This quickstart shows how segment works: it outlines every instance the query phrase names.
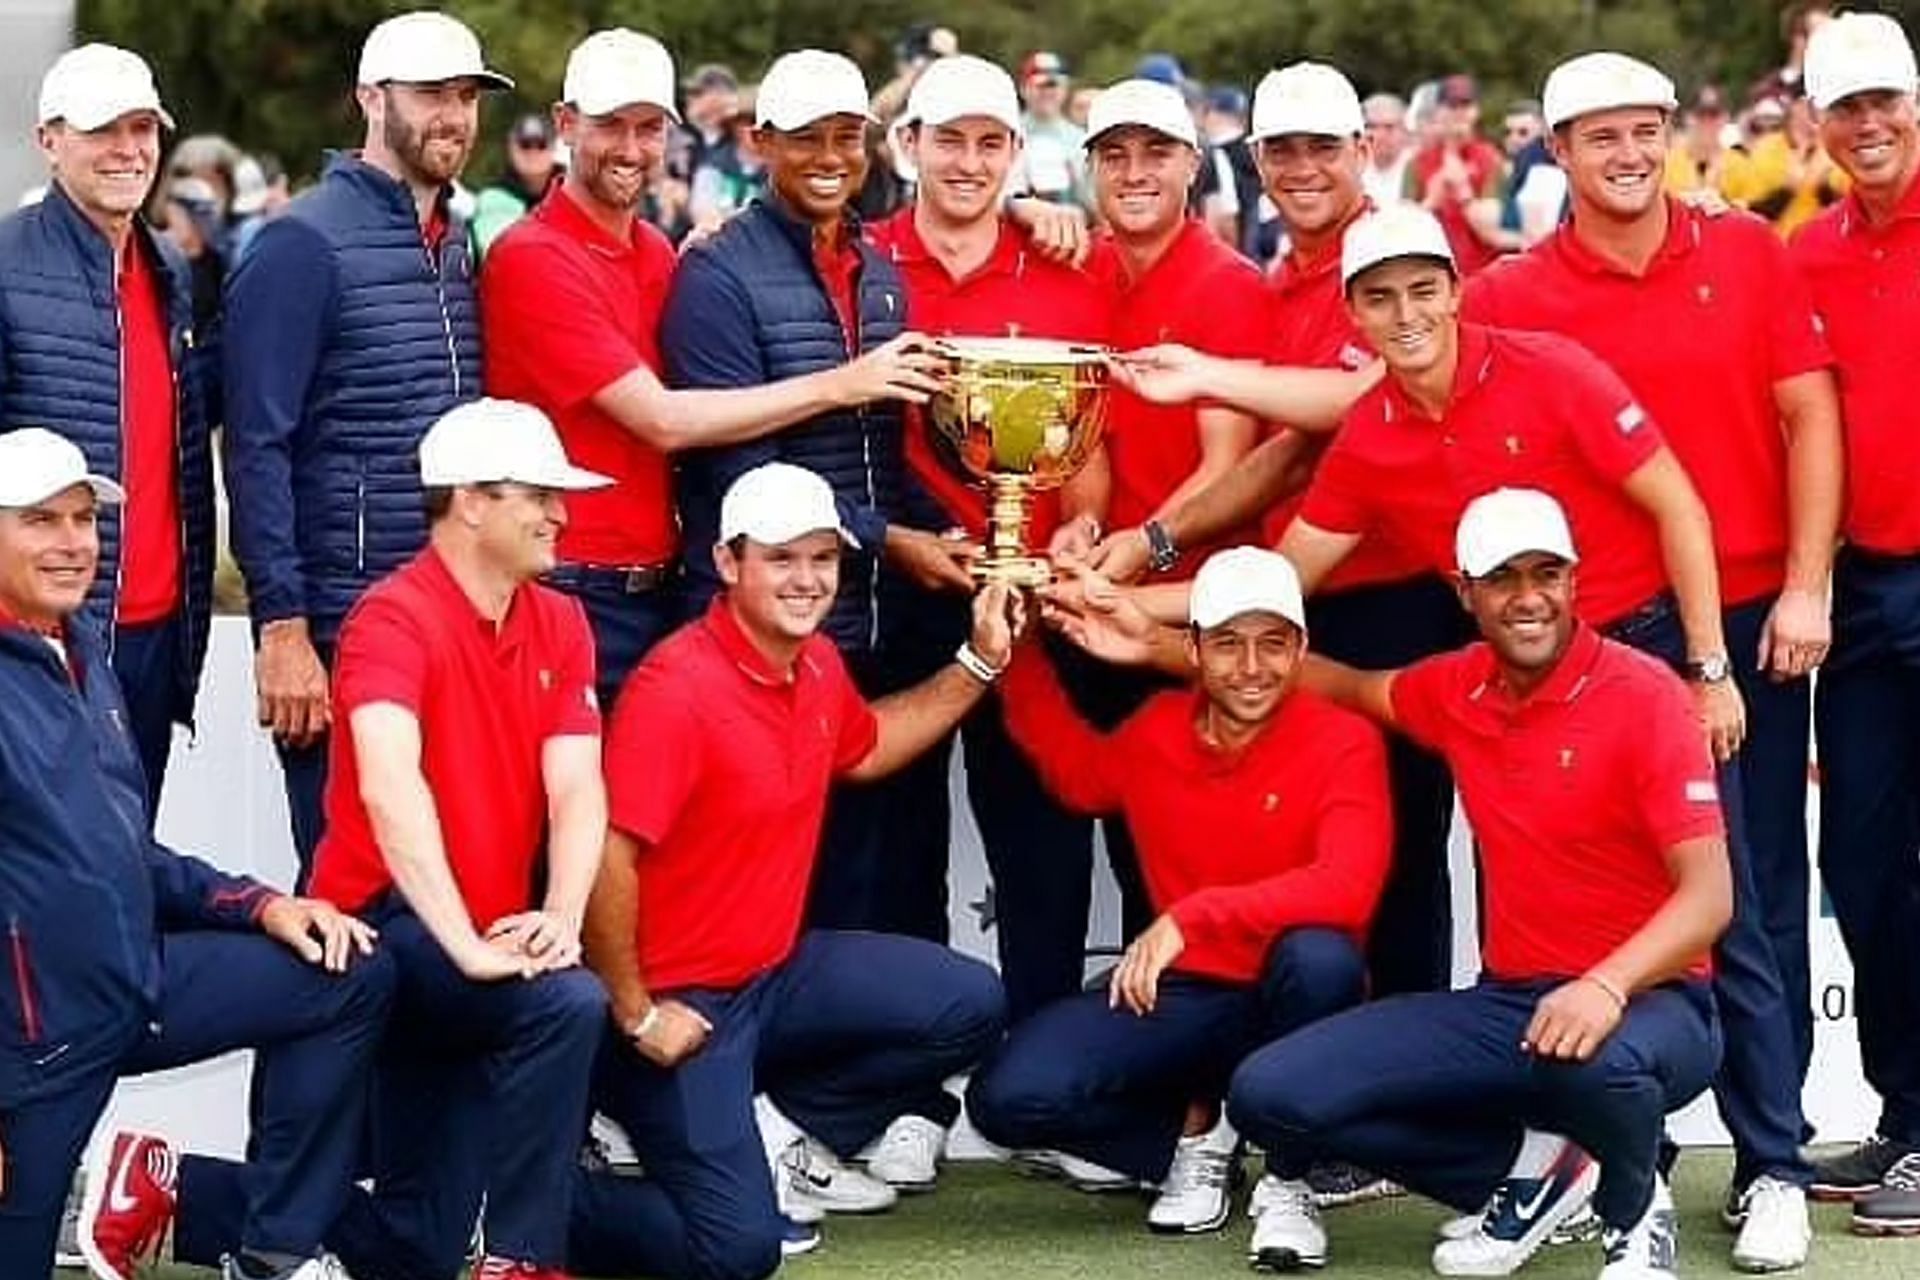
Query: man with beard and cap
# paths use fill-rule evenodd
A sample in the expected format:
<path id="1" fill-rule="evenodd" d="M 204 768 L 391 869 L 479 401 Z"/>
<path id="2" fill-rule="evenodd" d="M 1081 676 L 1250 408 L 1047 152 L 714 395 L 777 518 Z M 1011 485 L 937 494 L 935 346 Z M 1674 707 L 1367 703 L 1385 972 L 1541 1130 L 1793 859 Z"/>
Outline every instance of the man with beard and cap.
<path id="1" fill-rule="evenodd" d="M 1849 196 L 1799 232 L 1791 247 L 1838 363 L 1847 466 L 1841 550 L 1834 566 L 1833 651 L 1821 670 L 1814 708 L 1822 777 L 1818 864 L 1853 965 L 1855 1011 L 1866 1080 L 1881 1099 L 1881 1114 L 1868 1141 L 1814 1165 L 1813 1195 L 1853 1201 L 1852 1224 L 1857 1233 L 1920 1234 L 1920 859 L 1920 817 L 1913 778 L 1920 755 L 1920 658 L 1920 452 L 1914 448 L 1911 331 L 1920 318 L 1920 296 L 1911 285 L 1920 269 L 1920 122 L 1916 118 L 1916 60 L 1905 31 L 1884 15 L 1846 14 L 1817 28 L 1808 41 L 1804 76 L 1826 151 L 1853 183 Z"/>
<path id="2" fill-rule="evenodd" d="M 550 414 L 573 458 L 618 480 L 612 489 L 575 498 L 560 544 L 560 562 L 546 581 L 582 600 L 595 631 L 600 699 L 610 707 L 629 670 L 681 618 L 677 592 L 679 528 L 671 490 L 672 453 L 751 440 L 823 412 L 888 399 L 921 400 L 937 388 L 938 358 L 909 351 L 906 336 L 849 363 L 756 387 L 666 390 L 656 329 L 677 262 L 671 243 L 635 213 L 640 194 L 661 166 L 675 116 L 673 60 L 657 39 L 617 28 L 590 35 L 572 51 L 555 117 L 572 159 L 564 181 L 524 222 L 503 235 L 488 258 L 481 291 L 487 386 L 492 394 L 534 404 Z"/>
<path id="3" fill-rule="evenodd" d="M 467 234 L 448 210 L 448 196 L 474 145 L 481 91 L 510 88 L 511 80 L 486 68 L 473 32 L 444 14 L 424 10 L 389 19 L 371 30 L 362 49 L 355 95 L 367 124 L 362 151 L 332 155 L 322 181 L 263 229 L 227 288 L 225 455 L 234 549 L 246 582 L 257 642 L 257 715 L 280 751 L 296 848 L 304 878 L 319 838 L 331 712 L 327 679 L 341 621 L 362 591 L 418 551 L 427 538 L 414 455 L 427 427 L 452 406 L 481 394 L 480 326 Z"/>
<path id="4" fill-rule="evenodd" d="M 1467 286 L 1465 315 L 1500 328 L 1544 330 L 1571 337 L 1607 362 L 1648 409 L 1712 512 L 1729 664 L 1748 711 L 1750 731 L 1739 757 L 1745 840 L 1732 839 L 1735 920 L 1717 944 L 1714 977 L 1727 1048 L 1715 1092 L 1737 1152 L 1725 1216 L 1742 1227 L 1732 1258 L 1743 1271 L 1782 1270 L 1803 1264 L 1810 1242 L 1800 1092 L 1813 1041 L 1808 948 L 1807 756 L 1811 709 L 1809 674 L 1825 656 L 1830 633 L 1827 598 L 1843 493 L 1841 423 L 1830 355 L 1807 290 L 1772 227 L 1745 214 L 1706 215 L 1661 192 L 1661 173 L 1676 105 L 1674 85 L 1659 69 L 1617 53 L 1596 51 L 1562 63 L 1546 79 L 1543 104 L 1553 156 L 1570 180 L 1572 216 L 1548 242 L 1483 272 Z"/>

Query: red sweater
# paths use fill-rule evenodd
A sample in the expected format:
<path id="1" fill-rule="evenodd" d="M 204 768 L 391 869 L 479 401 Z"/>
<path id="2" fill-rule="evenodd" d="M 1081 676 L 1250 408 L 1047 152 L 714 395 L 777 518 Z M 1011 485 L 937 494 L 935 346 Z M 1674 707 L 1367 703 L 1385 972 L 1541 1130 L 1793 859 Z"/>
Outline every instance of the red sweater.
<path id="1" fill-rule="evenodd" d="M 1257 979 L 1273 939 L 1295 927 L 1324 925 L 1361 938 L 1375 907 L 1391 858 L 1392 822 L 1383 740 L 1367 722 L 1307 692 L 1291 692 L 1259 736 L 1239 753 L 1222 753 L 1202 740 L 1195 723 L 1205 695 L 1181 690 L 1160 693 L 1108 736 L 1078 718 L 1044 656 L 1027 650 L 1006 675 L 1002 699 L 1009 731 L 1063 805 L 1086 813 L 1124 815 L 1136 844 L 1154 910 L 1173 915 L 1188 943 L 1173 968 L 1191 974 L 1243 984 Z"/>

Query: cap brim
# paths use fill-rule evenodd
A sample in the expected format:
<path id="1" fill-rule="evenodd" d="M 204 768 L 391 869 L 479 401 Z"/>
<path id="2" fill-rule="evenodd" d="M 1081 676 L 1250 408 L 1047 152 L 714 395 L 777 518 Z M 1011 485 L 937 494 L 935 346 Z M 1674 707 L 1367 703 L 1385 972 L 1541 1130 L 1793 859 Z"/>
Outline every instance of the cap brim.
<path id="1" fill-rule="evenodd" d="M 589 100 L 584 102 L 576 100 L 569 104 L 583 115 L 596 118 L 606 116 L 633 106 L 652 106 L 658 108 L 675 124 L 681 123 L 681 117 L 676 107 L 669 103 L 663 103 L 649 97 L 635 97 L 612 102 Z"/>
<path id="2" fill-rule="evenodd" d="M 1083 145 L 1083 149 L 1091 150 L 1100 140 L 1117 131 L 1128 128 L 1138 128 L 1151 132 L 1196 149 L 1198 148 L 1197 138 L 1171 132 L 1157 124 L 1136 120 L 1124 120 L 1111 123 L 1103 128 L 1097 133 L 1089 133 Z"/>
<path id="3" fill-rule="evenodd" d="M 475 81 L 483 90 L 505 92 L 515 89 L 515 81 L 510 77 L 486 67 L 474 70 L 462 70 L 447 74 L 414 76 L 395 74 L 385 76 L 375 81 L 361 81 L 361 83 L 376 85 L 390 83 L 419 84 L 445 84 L 453 81 L 467 79 Z"/>
<path id="4" fill-rule="evenodd" d="M 88 133 L 106 126 L 123 117 L 137 112 L 150 111 L 156 115 L 164 128 L 171 132 L 178 131 L 174 119 L 166 109 L 156 102 L 136 102 L 122 105 L 110 105 L 95 113 L 81 114 L 67 112 L 55 118 L 84 133 Z"/>
<path id="5" fill-rule="evenodd" d="M 531 480 L 527 482 L 543 488 L 568 492 L 588 491 L 612 487 L 617 483 L 615 479 L 604 474 L 576 467 L 570 467 L 539 480 Z"/>
<path id="6" fill-rule="evenodd" d="M 1578 565 L 1578 556 L 1567 547 L 1522 546 L 1507 549 L 1491 560 L 1481 559 L 1474 565 L 1462 563 L 1459 567 L 1461 574 L 1469 579 L 1480 579 L 1490 575 L 1521 556 L 1536 554 L 1551 556 L 1569 565 Z"/>
<path id="7" fill-rule="evenodd" d="M 120 484 L 107 477 L 95 474 L 87 474 L 58 484 L 53 487 L 37 493 L 15 493 L 0 488 L 0 508 L 16 510 L 40 505 L 73 488 L 85 486 L 93 493 L 97 502 L 117 506 L 125 501 L 125 490 Z"/>
<path id="8" fill-rule="evenodd" d="M 796 132 L 822 120 L 844 115 L 858 117 L 870 124 L 879 124 L 883 122 L 869 108 L 863 107 L 857 110 L 849 109 L 835 109 L 811 115 L 797 121 L 785 121 L 769 117 L 756 116 L 756 127 L 773 129 L 778 132 Z"/>
<path id="9" fill-rule="evenodd" d="M 861 542 L 841 524 L 793 529 L 741 529 L 722 541 L 731 540 L 731 536 L 740 536 L 765 546 L 782 546 L 817 532 L 835 532 L 847 546 L 857 550 L 861 549 Z"/>

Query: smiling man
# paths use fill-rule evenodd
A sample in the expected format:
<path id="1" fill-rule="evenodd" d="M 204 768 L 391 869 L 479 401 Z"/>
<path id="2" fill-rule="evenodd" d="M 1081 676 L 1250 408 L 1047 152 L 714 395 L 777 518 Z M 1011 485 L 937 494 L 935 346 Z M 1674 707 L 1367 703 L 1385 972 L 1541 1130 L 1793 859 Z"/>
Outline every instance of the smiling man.
<path id="1" fill-rule="evenodd" d="M 898 769 L 946 736 L 1004 670 L 1024 616 L 1005 586 L 989 587 L 974 599 L 972 631 L 944 668 L 917 685 L 869 704 L 823 631 L 853 537 L 825 479 L 793 464 L 767 463 L 740 477 L 723 497 L 713 558 L 724 587 L 702 616 L 655 649 L 623 690 L 607 752 L 612 827 L 588 919 L 589 961 L 608 986 L 617 1033 L 603 1054 L 593 1101 L 632 1137 L 647 1177 L 579 1176 L 573 1204 L 572 1263 L 582 1274 L 663 1276 L 670 1280 L 754 1280 L 773 1271 L 792 1236 L 782 1213 L 887 1209 L 896 1198 L 886 1186 L 856 1204 L 844 1192 L 867 1179 L 841 1165 L 949 1076 L 971 1069 L 1002 1034 L 1005 999 L 989 967 L 919 938 L 817 927 L 805 918 L 832 781 L 870 783 Z"/>
<path id="2" fill-rule="evenodd" d="M 1677 1249 L 1672 1199 L 1654 1163 L 1662 1118 L 1706 1087 L 1719 1049 L 1707 951 L 1731 914 L 1730 877 L 1712 766 L 1688 691 L 1669 670 L 1577 621 L 1575 541 L 1559 504 L 1540 491 L 1503 489 L 1475 499 L 1460 518 L 1456 548 L 1460 596 L 1484 640 L 1395 672 L 1365 673 L 1309 656 L 1304 687 L 1424 742 L 1448 759 L 1479 842 L 1485 931 L 1483 977 L 1469 989 L 1375 1002 L 1311 1025 L 1252 1055 L 1233 1077 L 1229 1118 L 1283 1166 L 1319 1156 L 1352 1160 L 1452 1206 L 1477 1207 L 1502 1183 L 1508 1193 L 1488 1215 L 1492 1240 L 1442 1242 L 1432 1260 L 1441 1275 L 1505 1275 L 1518 1267 L 1599 1181 L 1594 1203 L 1604 1224 L 1602 1280 L 1672 1280 Z M 1328 1241 L 1308 1198 L 1298 1191 L 1257 1220 L 1251 1258 L 1262 1270 L 1324 1265 Z M 1531 1130 L 1569 1134 L 1577 1148 Z"/>
<path id="3" fill-rule="evenodd" d="M 896 339 L 853 361 L 754 387 L 668 390 L 662 385 L 658 329 L 676 264 L 673 246 L 636 212 L 642 194 L 664 161 L 669 131 L 678 124 L 672 57 L 654 38 L 622 28 L 593 33 L 572 50 L 554 119 L 571 156 L 564 181 L 528 218 L 501 237 L 488 257 L 481 293 L 489 392 L 539 406 L 552 416 L 572 457 L 618 479 L 617 487 L 576 499 L 549 584 L 580 598 L 594 627 L 601 699 L 609 707 L 632 666 L 679 620 L 679 524 L 671 492 L 670 455 L 685 449 L 726 445 L 756 438 L 817 415 L 886 399 L 923 400 L 935 387 L 936 357 L 911 351 L 909 338 Z"/>
<path id="4" fill-rule="evenodd" d="M 1259 1044 L 1358 1002 L 1365 984 L 1360 948 L 1389 860 L 1391 825 L 1382 742 L 1369 726 L 1295 686 L 1307 645 L 1306 616 L 1293 567 L 1272 551 L 1238 547 L 1209 557 L 1195 577 L 1186 645 L 1198 672 L 1197 687 L 1160 693 L 1111 734 L 1098 733 L 1072 708 L 1042 652 L 1024 652 L 1008 677 L 1007 727 L 1061 801 L 1086 813 L 1124 813 L 1136 842 L 1156 921 L 1132 942 L 1104 990 L 1067 995 L 1024 1022 L 971 1084 L 968 1114 L 984 1136 L 1011 1148 L 1054 1148 L 1160 1187 L 1147 1224 L 1160 1233 L 1216 1231 L 1228 1218 L 1238 1137 L 1220 1109 L 1225 1082 L 1241 1057 Z"/>
<path id="5" fill-rule="evenodd" d="M 1920 122 L 1916 118 L 1916 62 L 1911 44 L 1897 22 L 1880 15 L 1846 14 L 1818 28 L 1807 44 L 1807 94 L 1820 114 L 1821 144 L 1852 181 L 1852 194 L 1801 230 L 1791 246 L 1838 362 L 1848 466 L 1842 549 L 1834 572 L 1833 651 L 1820 676 L 1815 710 L 1823 778 L 1818 862 L 1852 960 L 1863 1067 L 1883 1107 L 1873 1136 L 1861 1146 L 1815 1166 L 1815 1195 L 1854 1199 L 1853 1228 L 1872 1234 L 1920 1234 L 1920 901 L 1920 812 L 1914 804 L 1914 763 L 1920 759 L 1920 721 L 1910 711 L 1920 687 L 1920 502 L 1920 452 L 1913 447 L 1912 356 L 1904 336 L 1920 318 L 1920 295 L 1910 285 L 1920 267 Z"/>
<path id="6" fill-rule="evenodd" d="M 481 393 L 480 329 L 467 236 L 446 203 L 475 141 L 481 92 L 510 88 L 512 81 L 485 67 L 477 39 L 462 23 L 436 12 L 419 11 L 389 19 L 371 30 L 362 48 L 354 97 L 367 122 L 362 151 L 333 155 L 321 181 L 263 229 L 227 286 L 225 458 L 233 541 L 257 634 L 257 715 L 280 749 L 296 849 L 304 873 L 320 837 L 331 712 L 327 677 L 341 621 L 364 589 L 414 555 L 427 540 L 414 455 L 427 428 L 446 410 Z"/>
<path id="7" fill-rule="evenodd" d="M 1827 594 L 1842 500 L 1841 426 L 1831 358 L 1807 290 L 1770 225 L 1740 213 L 1709 217 L 1662 193 L 1661 177 L 1676 101 L 1673 83 L 1656 68 L 1620 54 L 1600 51 L 1570 59 L 1547 76 L 1543 98 L 1553 155 L 1570 180 L 1572 216 L 1554 237 L 1524 255 L 1498 263 L 1469 283 L 1464 309 L 1468 318 L 1501 328 L 1549 331 L 1571 337 L 1607 362 L 1651 413 L 1712 512 L 1730 672 L 1748 710 L 1750 733 L 1738 759 L 1744 838 L 1733 840 L 1736 919 L 1716 948 L 1715 985 L 1723 1013 L 1728 1051 L 1715 1091 L 1737 1150 L 1726 1214 L 1743 1226 L 1732 1257 L 1743 1270 L 1781 1270 L 1804 1263 L 1811 1236 L 1803 1192 L 1811 1173 L 1802 1155 L 1801 1084 L 1812 1048 L 1807 922 L 1806 762 L 1811 704 L 1808 674 L 1825 656 L 1829 634 Z"/>
<path id="8" fill-rule="evenodd" d="M 82 447 L 95 469 L 122 484 L 128 499 L 103 511 L 100 531 L 104 564 L 87 605 L 88 617 L 106 636 L 146 778 L 149 814 L 156 813 L 175 723 L 190 723 L 208 636 L 215 530 L 209 427 L 202 396 L 205 373 L 192 327 L 189 268 L 167 239 L 155 235 L 140 213 L 158 167 L 163 131 L 173 128 L 145 61 L 129 51 L 94 43 L 64 54 L 44 76 L 39 99 L 37 141 L 52 173 L 45 199 L 0 219 L 0 349 L 6 356 L 0 380 L 0 432 L 34 424 L 55 429 Z"/>

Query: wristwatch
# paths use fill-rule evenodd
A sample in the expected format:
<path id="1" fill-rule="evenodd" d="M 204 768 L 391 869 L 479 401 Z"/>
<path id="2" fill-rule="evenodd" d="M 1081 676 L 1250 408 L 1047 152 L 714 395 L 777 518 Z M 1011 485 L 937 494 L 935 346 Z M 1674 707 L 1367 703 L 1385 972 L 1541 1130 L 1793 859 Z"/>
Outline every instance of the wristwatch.
<path id="1" fill-rule="evenodd" d="M 1171 536 L 1157 519 L 1148 519 L 1141 527 L 1149 548 L 1149 566 L 1152 571 L 1164 573 L 1173 569 L 1178 561 L 1180 553 Z"/>
<path id="2" fill-rule="evenodd" d="M 1727 681 L 1731 676 L 1730 661 L 1725 653 L 1715 653 L 1696 658 L 1688 658 L 1683 667 L 1688 680 L 1704 684 L 1718 684 Z"/>

